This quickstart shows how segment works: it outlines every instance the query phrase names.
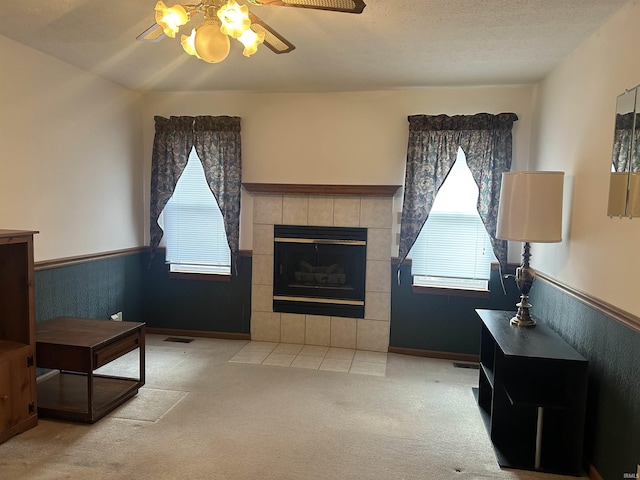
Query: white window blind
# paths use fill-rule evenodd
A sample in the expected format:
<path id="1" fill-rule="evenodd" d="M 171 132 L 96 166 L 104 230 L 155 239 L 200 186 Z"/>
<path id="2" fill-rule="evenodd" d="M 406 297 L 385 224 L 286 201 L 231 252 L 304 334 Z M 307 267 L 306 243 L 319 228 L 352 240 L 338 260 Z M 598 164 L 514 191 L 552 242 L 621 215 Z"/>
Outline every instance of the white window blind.
<path id="1" fill-rule="evenodd" d="M 163 228 L 166 241 L 166 262 L 170 264 L 170 270 L 174 272 L 193 273 L 215 273 L 230 274 L 230 254 L 221 211 L 205 179 L 203 167 L 194 149 L 191 150 L 187 165 L 178 181 L 173 195 L 165 207 L 159 219 L 159 224 Z"/>
<path id="2" fill-rule="evenodd" d="M 459 149 L 457 159 L 450 173 L 439 191 L 428 218 L 409 254 L 412 261 L 412 274 L 416 285 L 479 289 L 487 289 L 490 273 L 491 263 L 496 261 L 487 232 L 477 211 L 478 188 L 467 165 L 463 151 Z"/>

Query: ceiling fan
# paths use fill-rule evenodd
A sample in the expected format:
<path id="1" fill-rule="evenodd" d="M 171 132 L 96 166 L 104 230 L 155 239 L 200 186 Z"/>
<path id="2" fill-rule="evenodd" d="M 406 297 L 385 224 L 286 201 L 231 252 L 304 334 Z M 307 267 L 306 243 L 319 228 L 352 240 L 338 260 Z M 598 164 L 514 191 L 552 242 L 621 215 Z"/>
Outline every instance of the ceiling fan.
<path id="1" fill-rule="evenodd" d="M 202 16 L 202 23 L 193 28 L 190 35 L 181 35 L 181 43 L 185 52 L 209 63 L 218 63 L 226 58 L 230 49 L 230 38 L 238 39 L 244 46 L 243 55 L 249 56 L 256 52 L 258 45 L 263 44 L 275 53 L 280 54 L 294 50 L 295 46 L 249 10 L 247 6 L 238 4 L 235 0 L 205 0 L 196 4 L 177 4 L 169 8 L 160 0 L 155 7 L 155 24 L 140 34 L 137 39 L 144 42 L 157 42 L 168 36 L 174 38 L 182 26 L 186 24 L 197 16 Z M 366 6 L 363 0 L 246 0 L 254 6 L 275 6 L 314 9 L 357 14 L 361 13 Z"/>

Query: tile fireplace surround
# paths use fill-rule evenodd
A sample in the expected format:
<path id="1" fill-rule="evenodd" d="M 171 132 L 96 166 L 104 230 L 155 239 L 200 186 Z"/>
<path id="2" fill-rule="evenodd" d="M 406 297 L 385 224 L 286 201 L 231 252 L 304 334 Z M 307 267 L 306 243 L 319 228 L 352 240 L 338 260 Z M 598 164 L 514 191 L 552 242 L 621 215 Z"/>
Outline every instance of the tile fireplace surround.
<path id="1" fill-rule="evenodd" d="M 389 343 L 391 262 L 393 207 L 393 194 L 377 194 L 370 192 L 359 196 L 355 186 L 353 196 L 341 189 L 338 195 L 330 188 L 324 189 L 326 193 L 296 193 L 296 189 L 289 185 L 280 193 L 277 188 L 272 188 L 267 192 L 253 184 L 244 186 L 253 194 L 253 257 L 251 323 L 251 340 L 256 341 L 316 345 L 383 352 L 387 352 Z M 273 290 L 274 228 L 276 224 L 295 225 L 354 227 L 367 227 L 367 249 L 365 303 L 365 319 L 274 312 L 272 304 Z"/>

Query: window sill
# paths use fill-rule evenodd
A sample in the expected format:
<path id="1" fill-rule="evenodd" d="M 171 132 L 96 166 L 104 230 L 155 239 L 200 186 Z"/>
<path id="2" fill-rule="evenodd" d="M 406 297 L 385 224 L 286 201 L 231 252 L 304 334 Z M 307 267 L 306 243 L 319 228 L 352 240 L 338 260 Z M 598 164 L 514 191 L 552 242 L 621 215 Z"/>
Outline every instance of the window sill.
<path id="1" fill-rule="evenodd" d="M 173 272 L 169 272 L 169 279 L 194 280 L 203 281 L 226 282 L 231 282 L 231 274 L 207 273 L 193 273 Z"/>
<path id="2" fill-rule="evenodd" d="M 416 294 L 438 295 L 447 296 L 452 296 L 476 298 L 489 298 L 490 293 L 489 290 L 481 289 L 471 289 L 448 287 L 442 287 L 422 286 L 413 284 L 412 287 L 412 292 Z"/>

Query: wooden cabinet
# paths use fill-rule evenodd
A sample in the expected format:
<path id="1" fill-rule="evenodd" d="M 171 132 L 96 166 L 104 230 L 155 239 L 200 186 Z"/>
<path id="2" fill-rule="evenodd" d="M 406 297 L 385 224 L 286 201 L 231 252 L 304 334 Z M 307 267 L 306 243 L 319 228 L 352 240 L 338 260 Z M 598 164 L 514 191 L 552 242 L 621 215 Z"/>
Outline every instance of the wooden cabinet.
<path id="1" fill-rule="evenodd" d="M 478 402 L 495 450 L 499 466 L 575 475 L 581 474 L 582 453 L 587 382 L 587 360 L 578 353 L 540 320 L 534 328 L 519 327 L 509 324 L 514 312 L 486 310 L 476 310 L 482 321 Z"/>
<path id="2" fill-rule="evenodd" d="M 0 230 L 0 442 L 37 425 L 35 370 L 34 352 L 35 348 L 34 325 L 34 284 L 33 235 L 38 232 L 9 230 Z"/>

